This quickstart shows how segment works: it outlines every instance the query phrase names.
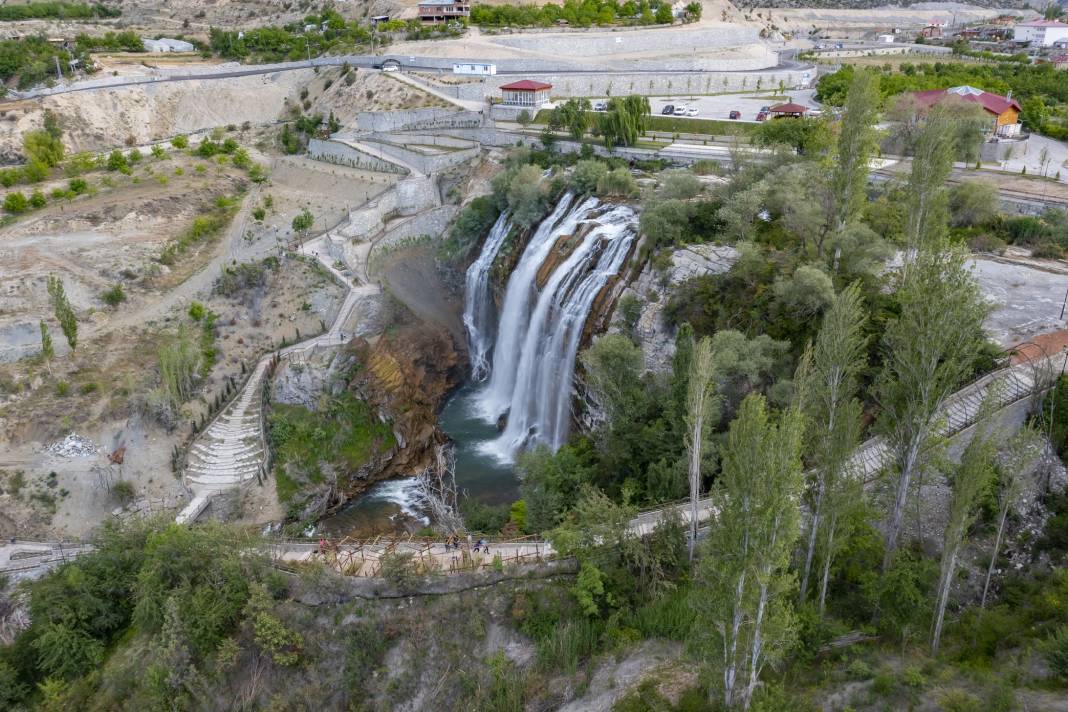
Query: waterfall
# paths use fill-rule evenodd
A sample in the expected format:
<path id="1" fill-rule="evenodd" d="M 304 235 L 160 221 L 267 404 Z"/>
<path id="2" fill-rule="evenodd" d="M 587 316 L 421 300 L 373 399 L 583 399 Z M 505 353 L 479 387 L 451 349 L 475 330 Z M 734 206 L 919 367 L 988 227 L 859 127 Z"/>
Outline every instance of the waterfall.
<path id="1" fill-rule="evenodd" d="M 463 322 L 467 333 L 471 366 L 471 377 L 473 381 L 480 382 L 485 380 L 489 374 L 489 352 L 493 342 L 493 336 L 495 311 L 490 290 L 489 279 L 490 270 L 503 242 L 510 232 L 512 226 L 508 213 L 502 213 L 493 226 L 484 244 L 480 255 L 468 269 L 465 278 L 465 303 L 463 315 Z"/>
<path id="2" fill-rule="evenodd" d="M 512 461 L 519 450 L 536 442 L 557 450 L 566 441 L 570 424 L 570 401 L 576 354 L 586 321 L 598 292 L 621 269 L 636 235 L 636 215 L 631 208 L 624 206 L 603 207 L 596 199 L 588 199 L 561 219 L 559 207 L 538 229 L 509 280 L 493 357 L 491 381 L 481 395 L 483 416 L 494 420 L 507 411 L 507 429 L 496 439 L 483 444 L 483 450 L 504 461 Z M 575 234 L 581 224 L 585 230 L 580 242 L 554 270 L 540 290 L 536 286 L 537 272 L 560 237 Z"/>
<path id="3" fill-rule="evenodd" d="M 597 208 L 598 201 L 592 198 L 584 202 L 576 209 L 562 218 L 571 206 L 574 196 L 568 192 L 560 200 L 550 215 L 542 221 L 531 237 L 507 283 L 504 299 L 498 320 L 498 328 L 492 356 L 492 366 L 487 387 L 479 394 L 478 405 L 481 416 L 488 421 L 494 422 L 507 411 L 511 403 L 521 351 L 526 336 L 532 301 L 537 296 L 536 279 L 538 271 L 560 236 L 574 231 L 581 219 Z"/>

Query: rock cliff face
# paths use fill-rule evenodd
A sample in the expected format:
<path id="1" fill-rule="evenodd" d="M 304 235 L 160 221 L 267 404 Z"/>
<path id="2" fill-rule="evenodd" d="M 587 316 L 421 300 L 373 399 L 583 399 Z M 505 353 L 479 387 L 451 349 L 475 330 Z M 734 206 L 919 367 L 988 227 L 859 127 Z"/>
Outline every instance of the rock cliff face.
<path id="1" fill-rule="evenodd" d="M 650 262 L 646 264 L 638 276 L 623 291 L 620 300 L 629 295 L 638 300 L 640 312 L 634 327 L 635 335 L 644 354 L 646 369 L 657 373 L 670 371 L 674 348 L 675 331 L 665 320 L 663 311 L 674 288 L 692 278 L 710 274 L 716 274 L 729 271 L 737 259 L 739 253 L 733 247 L 707 244 L 695 244 L 680 248 L 671 253 L 670 264 L 666 269 L 662 269 Z M 621 331 L 624 327 L 623 315 L 616 308 L 609 331 Z"/>
<path id="2" fill-rule="evenodd" d="M 463 344 L 458 344 L 448 329 L 434 324 L 410 319 L 393 327 L 372 343 L 361 339 L 356 344 L 357 359 L 366 366 L 358 372 L 350 386 L 375 409 L 381 418 L 391 420 L 397 447 L 381 471 L 374 476 L 375 481 L 398 475 L 408 475 L 422 470 L 434 462 L 434 448 L 446 439 L 437 426 L 437 413 L 449 393 L 463 382 L 467 371 L 467 357 Z"/>

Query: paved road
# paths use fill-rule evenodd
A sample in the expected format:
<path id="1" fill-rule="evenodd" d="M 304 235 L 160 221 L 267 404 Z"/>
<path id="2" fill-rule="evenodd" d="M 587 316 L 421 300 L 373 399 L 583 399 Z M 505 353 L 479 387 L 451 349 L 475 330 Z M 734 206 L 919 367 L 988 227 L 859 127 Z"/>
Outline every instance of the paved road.
<path id="1" fill-rule="evenodd" d="M 248 65 L 232 66 L 200 72 L 159 72 L 158 74 L 124 78 L 114 82 L 98 79 L 31 90 L 24 92 L 10 92 L 8 101 L 67 93 L 134 86 L 145 84 L 233 78 L 259 75 L 317 67 L 347 65 L 368 69 L 382 66 L 383 62 L 393 62 L 407 71 L 437 72 L 443 68 L 436 65 L 420 63 L 424 58 L 360 55 L 344 55 L 255 66 Z M 639 73 L 660 74 L 671 70 L 659 69 L 635 69 L 622 67 L 618 70 L 606 69 L 584 69 L 565 66 L 557 69 L 533 71 L 519 70 L 501 70 L 496 73 L 502 75 L 557 74 L 602 74 L 607 75 L 621 73 L 632 74 Z M 781 60 L 778 65 L 759 70 L 714 70 L 718 72 L 737 72 L 756 75 L 786 70 L 810 69 L 813 65 L 792 60 Z M 679 72 L 680 76 L 706 73 L 701 71 Z M 467 61 L 456 58 L 456 62 Z"/>

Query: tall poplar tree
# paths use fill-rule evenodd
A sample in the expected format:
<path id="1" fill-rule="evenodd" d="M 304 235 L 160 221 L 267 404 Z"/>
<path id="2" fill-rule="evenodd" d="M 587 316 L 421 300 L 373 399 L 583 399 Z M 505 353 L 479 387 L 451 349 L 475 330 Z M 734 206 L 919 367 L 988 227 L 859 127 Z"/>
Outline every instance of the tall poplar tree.
<path id="1" fill-rule="evenodd" d="M 946 246 L 941 249 L 922 248 L 911 262 L 895 295 L 900 314 L 889 322 L 883 336 L 883 369 L 876 380 L 875 393 L 882 410 L 876 425 L 888 445 L 891 475 L 896 479 L 891 510 L 886 530 L 884 570 L 888 568 L 898 545 L 906 502 L 913 479 L 922 469 L 937 435 L 943 408 L 971 371 L 973 357 L 982 344 L 981 325 L 985 310 L 977 285 L 966 265 L 966 256 L 960 248 Z"/>
<path id="2" fill-rule="evenodd" d="M 841 233 L 864 205 L 870 159 L 876 147 L 876 135 L 874 126 L 877 116 L 880 96 L 878 75 L 869 71 L 861 70 L 855 72 L 846 97 L 844 118 L 841 122 L 837 146 L 837 158 L 831 179 L 832 192 L 835 197 L 834 207 L 835 213 L 833 223 L 836 231 Z"/>
<path id="3" fill-rule="evenodd" d="M 693 561 L 698 529 L 698 505 L 702 475 L 701 468 L 704 447 L 708 437 L 708 431 L 712 415 L 712 410 L 715 406 L 713 390 L 713 352 L 710 338 L 704 337 L 694 345 L 689 370 L 687 404 L 687 420 L 686 443 L 688 458 L 689 492 L 690 500 L 689 541 L 689 560 Z"/>
<path id="4" fill-rule="evenodd" d="M 808 371 L 795 380 L 803 386 L 799 394 L 806 419 L 806 449 L 811 455 L 812 468 L 808 474 L 807 497 L 811 514 L 800 584 L 800 599 L 805 601 L 817 548 L 822 550 L 823 577 L 826 581 L 835 550 L 837 527 L 847 518 L 843 510 L 856 504 L 850 481 L 849 461 L 860 437 L 862 408 L 857 398 L 857 378 L 865 363 L 864 309 L 858 284 L 853 284 L 837 295 L 825 315 L 815 342 L 802 362 Z M 826 593 L 824 584 L 820 593 L 820 609 L 822 613 Z"/>
<path id="5" fill-rule="evenodd" d="M 62 280 L 54 276 L 49 276 L 47 282 L 47 288 L 54 315 L 60 325 L 61 330 L 72 351 L 76 349 L 77 341 L 77 319 L 73 309 L 66 295 Z"/>
<path id="6" fill-rule="evenodd" d="M 980 607 L 985 607 L 993 574 L 1000 552 L 1009 511 L 1017 505 L 1025 489 L 1027 481 L 1026 475 L 1043 452 L 1043 442 L 1041 436 L 1029 427 L 1025 427 L 1009 440 L 1005 453 L 997 465 L 999 487 L 998 496 L 998 523 L 996 537 L 984 583 Z"/>
<path id="7" fill-rule="evenodd" d="M 957 146 L 959 124 L 948 109 L 936 106 L 927 117 L 912 147 L 913 152 L 910 177 L 906 187 L 907 219 L 905 233 L 906 247 L 911 251 L 936 244 L 947 236 L 949 219 L 947 180 L 950 175 Z"/>
<path id="8" fill-rule="evenodd" d="M 799 535 L 799 502 L 803 481 L 800 459 L 801 418 L 798 409 L 790 408 L 775 422 L 771 421 L 762 395 L 751 395 L 743 401 L 730 427 L 723 453 L 721 473 L 711 494 L 718 508 L 695 573 L 695 587 L 692 603 L 695 614 L 695 638 L 707 658 L 716 662 L 722 673 L 721 698 L 727 708 L 748 709 L 764 666 L 779 661 L 795 637 L 796 626 L 787 597 L 794 579 L 789 570 L 790 556 Z"/>
<path id="9" fill-rule="evenodd" d="M 931 637 L 931 648 L 933 655 L 938 653 L 948 599 L 957 568 L 959 553 L 965 541 L 968 531 L 977 518 L 981 496 L 995 477 L 994 458 L 996 447 L 990 421 L 998 389 L 996 383 L 991 385 L 980 409 L 980 420 L 970 441 L 962 454 L 960 463 L 951 472 L 952 493 L 948 520 L 944 533 L 940 567 L 940 574 Z"/>

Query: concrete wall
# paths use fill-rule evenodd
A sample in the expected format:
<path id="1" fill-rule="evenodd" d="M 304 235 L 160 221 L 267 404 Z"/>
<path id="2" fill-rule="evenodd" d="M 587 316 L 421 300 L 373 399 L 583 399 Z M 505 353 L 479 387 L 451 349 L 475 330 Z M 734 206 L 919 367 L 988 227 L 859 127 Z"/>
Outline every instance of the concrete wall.
<path id="1" fill-rule="evenodd" d="M 457 128 L 476 127 L 482 124 L 482 114 L 478 112 L 458 111 L 454 108 L 428 108 L 422 109 L 381 112 L 360 112 L 357 116 L 356 127 L 359 132 L 378 133 L 405 130 L 421 130 L 439 128 Z"/>
<path id="2" fill-rule="evenodd" d="M 384 154 L 402 161 L 414 167 L 424 174 L 428 175 L 445 170 L 449 168 L 477 157 L 479 153 L 479 146 L 468 144 L 467 148 L 452 150 L 437 154 L 425 153 L 406 148 L 402 142 L 409 143 L 421 143 L 417 141 L 407 141 L 405 134 L 398 134 L 390 137 L 390 142 L 373 140 L 369 138 L 362 139 L 370 146 Z"/>
<path id="3" fill-rule="evenodd" d="M 785 69 L 754 72 L 709 71 L 705 72 L 664 71 L 621 74 L 576 73 L 559 74 L 549 73 L 530 73 L 526 78 L 553 84 L 552 97 L 572 97 L 577 96 L 598 97 L 611 95 L 642 94 L 648 96 L 664 96 L 676 94 L 710 94 L 751 90 L 756 90 L 758 81 L 763 89 L 778 88 L 780 80 L 788 88 L 805 87 L 817 77 L 814 69 Z M 460 100 L 481 101 L 485 97 L 500 98 L 500 86 L 514 81 L 515 77 L 497 75 L 478 82 L 455 85 L 428 83 L 434 90 Z"/>
<path id="4" fill-rule="evenodd" d="M 332 236 L 345 243 L 369 239 L 383 229 L 386 220 L 392 217 L 414 215 L 440 204 L 440 200 L 434 179 L 427 177 L 418 177 L 402 180 L 358 210 L 352 212 L 348 223 L 338 228 Z M 346 256 L 336 255 L 348 263 Z"/>
<path id="5" fill-rule="evenodd" d="M 426 235 L 437 241 L 444 234 L 459 208 L 454 205 L 446 205 L 426 211 L 414 216 L 392 228 L 384 235 L 376 241 L 368 257 L 368 262 L 373 262 L 376 256 L 406 241 Z"/>
<path id="6" fill-rule="evenodd" d="M 383 172 L 402 174 L 407 172 L 398 165 L 388 162 L 359 150 L 353 146 L 332 140 L 310 139 L 308 145 L 308 154 L 311 159 L 362 169 Z"/>

